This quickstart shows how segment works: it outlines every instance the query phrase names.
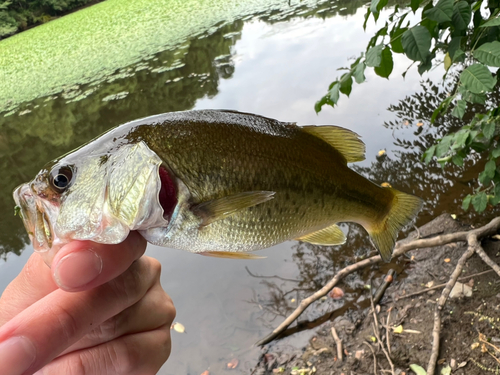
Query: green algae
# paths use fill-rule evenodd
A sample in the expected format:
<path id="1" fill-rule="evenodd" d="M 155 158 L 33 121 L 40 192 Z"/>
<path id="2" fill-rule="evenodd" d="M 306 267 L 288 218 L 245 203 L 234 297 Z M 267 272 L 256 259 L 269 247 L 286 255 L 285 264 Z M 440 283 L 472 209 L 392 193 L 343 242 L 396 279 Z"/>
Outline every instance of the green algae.
<path id="1" fill-rule="evenodd" d="M 10 112 L 22 103 L 63 92 L 70 101 L 85 97 L 90 93 L 80 91 L 80 85 L 91 83 L 97 85 L 101 82 L 113 80 L 113 75 L 119 77 L 134 73 L 123 69 L 151 58 L 158 52 L 174 48 L 192 36 L 218 28 L 223 24 L 261 12 L 281 11 L 286 13 L 295 7 L 285 0 L 134 0 L 108 0 L 11 37 L 0 42 L 0 112 Z M 141 69 L 149 69 L 147 62 Z M 163 69 L 176 68 L 168 65 Z M 301 6 L 308 2 L 302 1 Z"/>

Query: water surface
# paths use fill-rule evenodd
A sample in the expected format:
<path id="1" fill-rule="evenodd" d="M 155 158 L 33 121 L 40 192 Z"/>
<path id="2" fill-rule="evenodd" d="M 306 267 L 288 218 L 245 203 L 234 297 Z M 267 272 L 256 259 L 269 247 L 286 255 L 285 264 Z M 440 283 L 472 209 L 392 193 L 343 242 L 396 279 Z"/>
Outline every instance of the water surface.
<path id="1" fill-rule="evenodd" d="M 254 113 L 300 124 L 335 124 L 350 128 L 361 135 L 367 146 L 367 160 L 357 165 L 357 170 L 378 183 L 388 182 L 394 187 L 423 197 L 427 202 L 418 222 L 423 223 L 443 211 L 468 216 L 458 208 L 461 197 L 470 191 L 474 171 L 453 168 L 443 171 L 437 166 L 424 166 L 420 161 L 421 153 L 441 132 L 429 124 L 436 90 L 444 90 L 429 83 L 421 83 L 415 71 L 409 71 L 404 81 L 401 75 L 409 63 L 398 55 L 390 81 L 382 79 L 367 71 L 367 83 L 355 86 L 349 99 L 343 98 L 336 109 L 326 108 L 317 116 L 312 107 L 339 73 L 336 69 L 347 65 L 349 57 L 357 56 L 366 44 L 375 26 L 369 25 L 366 35 L 362 28 L 364 9 L 356 8 L 362 4 L 350 1 L 279 3 L 274 6 L 242 2 L 241 7 L 213 18 L 201 21 L 195 17 L 175 21 L 176 33 L 166 30 L 170 13 L 157 34 L 126 34 L 131 47 L 149 41 L 142 55 L 135 49 L 123 59 L 120 53 L 99 55 L 99 61 L 92 60 L 86 75 L 85 64 L 75 67 L 75 73 L 58 82 L 41 68 L 42 76 L 27 76 L 21 82 L 9 81 L 12 86 L 9 113 L 0 114 L 0 158 L 3 176 L 0 182 L 0 206 L 4 214 L 0 219 L 0 249 L 5 260 L 0 265 L 0 290 L 10 283 L 33 251 L 19 219 L 13 217 L 12 191 L 15 186 L 32 178 L 44 163 L 78 146 L 112 127 L 134 119 L 168 111 L 208 108 L 224 108 Z M 260 252 L 267 259 L 252 261 L 214 259 L 149 245 L 147 253 L 162 261 L 162 285 L 172 297 L 177 309 L 177 320 L 186 326 L 187 334 L 173 333 L 173 354 L 159 374 L 200 374 L 207 369 L 219 375 L 233 357 L 241 363 L 232 373 L 248 374 L 259 359 L 260 349 L 251 346 L 277 325 L 297 305 L 297 300 L 318 288 L 340 268 L 372 250 L 365 233 L 360 227 L 351 226 L 348 241 L 344 246 L 323 248 L 288 242 Z M 335 309 L 352 313 L 363 301 L 363 278 L 352 276 L 342 286 L 348 293 L 343 301 L 326 301 L 315 304 L 303 318 L 316 325 L 335 316 Z M 156 8 L 145 4 L 128 16 L 153 27 Z M 303 344 L 311 334 L 305 330 L 281 341 L 285 344 Z M 445 117 L 440 122 L 451 128 L 460 125 L 454 120 Z M 221 6 L 222 1 L 203 4 L 202 11 Z M 126 23 L 110 27 L 117 32 L 127 30 Z M 97 6 L 117 6 L 118 0 L 109 0 Z M 5 42 L 14 43 L 21 35 L 0 43 L 1 52 Z M 437 69 L 430 76 L 438 79 L 443 73 Z M 386 156 L 376 157 L 381 149 L 386 149 Z M 37 36 L 40 48 L 44 49 L 43 38 Z M 78 19 L 86 19 L 88 15 L 81 12 Z M 66 35 L 60 42 L 63 51 Z M 53 83 L 43 86 L 44 79 Z M 21 42 L 16 48 L 25 49 Z M 190 24 L 183 30 L 182 23 Z"/>

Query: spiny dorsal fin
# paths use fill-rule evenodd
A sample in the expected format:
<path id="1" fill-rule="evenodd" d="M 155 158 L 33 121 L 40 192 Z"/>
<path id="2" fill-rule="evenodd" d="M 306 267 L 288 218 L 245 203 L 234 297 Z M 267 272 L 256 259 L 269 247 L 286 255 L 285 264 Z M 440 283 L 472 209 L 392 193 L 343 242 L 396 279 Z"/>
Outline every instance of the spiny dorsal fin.
<path id="1" fill-rule="evenodd" d="M 263 256 L 259 256 L 254 254 L 242 252 L 238 252 L 218 251 L 207 251 L 209 252 L 204 252 L 198 253 L 205 256 L 207 256 L 220 258 L 235 259 L 248 259 L 252 260 L 259 259 L 263 259 L 267 257 Z"/>
<path id="2" fill-rule="evenodd" d="M 312 233 L 303 236 L 296 239 L 301 241 L 306 242 L 317 245 L 331 246 L 336 245 L 340 245 L 346 242 L 346 238 L 345 235 L 339 227 L 335 224 L 328 227 Z"/>
<path id="3" fill-rule="evenodd" d="M 319 126 L 315 126 L 303 126 L 302 129 L 307 132 L 323 140 L 332 146 L 343 155 L 348 163 L 353 162 L 361 161 L 365 159 L 365 144 L 360 140 L 359 135 L 352 131 L 341 127 L 331 125 Z"/>
<path id="4" fill-rule="evenodd" d="M 201 226 L 205 226 L 215 221 L 223 219 L 239 211 L 265 202 L 274 198 L 275 192 L 269 191 L 249 191 L 228 196 L 201 203 L 193 207 L 192 211 L 202 219 Z"/>

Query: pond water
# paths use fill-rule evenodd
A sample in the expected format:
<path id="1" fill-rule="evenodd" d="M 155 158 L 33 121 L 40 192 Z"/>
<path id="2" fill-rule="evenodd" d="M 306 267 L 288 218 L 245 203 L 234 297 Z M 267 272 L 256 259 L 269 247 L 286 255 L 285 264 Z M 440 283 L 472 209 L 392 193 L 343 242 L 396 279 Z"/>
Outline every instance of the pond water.
<path id="1" fill-rule="evenodd" d="M 352 129 L 361 135 L 367 146 L 367 159 L 354 168 L 377 183 L 388 182 L 394 187 L 422 197 L 427 202 L 416 224 L 421 224 L 443 212 L 456 213 L 460 218 L 481 219 L 460 210 L 460 198 L 471 191 L 472 181 L 480 165 L 442 170 L 435 165 L 426 166 L 420 162 L 420 155 L 443 131 L 430 125 L 429 118 L 437 102 L 436 96 L 445 89 L 421 80 L 414 70 L 410 70 L 403 81 L 402 74 L 410 63 L 395 55 L 395 68 L 390 80 L 381 79 L 367 70 L 367 83 L 355 86 L 349 99 L 343 97 L 336 109 L 326 108 L 316 116 L 313 106 L 340 72 L 335 69 L 348 65 L 348 59 L 360 54 L 375 28 L 372 23 L 364 33 L 362 26 L 365 9 L 360 2 L 342 1 L 291 3 L 250 7 L 235 11 L 223 22 L 216 18 L 184 33 L 176 40 L 160 41 L 141 59 L 121 65 L 109 64 L 113 68 L 98 78 L 78 81 L 78 76 L 67 77 L 72 81 L 45 92 L 29 90 L 29 81 L 20 83 L 18 89 L 44 96 L 27 101 L 9 101 L 9 112 L 0 113 L 0 155 L 3 177 L 0 182 L 0 229 L 0 292 L 14 278 L 33 251 L 20 220 L 12 216 L 14 203 L 10 195 L 15 186 L 32 178 L 44 163 L 91 139 L 106 130 L 127 121 L 163 112 L 207 108 L 221 108 L 251 112 L 285 121 L 294 121 L 300 124 L 336 124 Z M 232 373 L 248 374 L 259 359 L 260 349 L 252 345 L 268 333 L 295 307 L 299 299 L 317 289 L 339 269 L 372 251 L 365 233 L 360 227 L 350 226 L 348 242 L 343 246 L 322 248 L 290 242 L 258 252 L 267 259 L 249 261 L 214 259 L 154 246 L 148 246 L 147 254 L 160 260 L 163 267 L 161 282 L 164 288 L 172 297 L 177 309 L 177 320 L 186 327 L 186 334 L 172 333 L 173 347 L 171 356 L 159 374 L 200 374 L 206 370 L 218 375 L 232 358 L 238 358 L 239 365 Z M 372 274 L 348 277 L 342 286 L 347 292 L 344 300 L 319 302 L 311 307 L 302 319 L 310 323 L 300 325 L 295 331 L 301 331 L 281 340 L 282 345 L 299 345 L 307 341 L 311 334 L 307 329 L 345 312 L 354 312 L 363 302 L 363 280 Z M 460 125 L 456 119 L 445 117 L 438 122 L 452 129 Z M 154 9 L 146 9 L 134 17 L 147 19 Z M 427 76 L 437 80 L 444 74 L 438 69 Z M 385 156 L 377 157 L 379 150 L 386 150 Z M 486 221 L 493 211 L 480 218 Z M 399 271 L 403 266 L 393 263 Z"/>

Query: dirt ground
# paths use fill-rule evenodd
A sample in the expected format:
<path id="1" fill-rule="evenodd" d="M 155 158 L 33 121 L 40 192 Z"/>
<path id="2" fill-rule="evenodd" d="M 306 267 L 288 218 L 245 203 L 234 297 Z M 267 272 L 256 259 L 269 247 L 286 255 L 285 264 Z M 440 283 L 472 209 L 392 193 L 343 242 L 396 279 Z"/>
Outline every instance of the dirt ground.
<path id="1" fill-rule="evenodd" d="M 432 348 L 432 334 L 435 305 L 444 287 L 432 290 L 410 297 L 406 296 L 447 282 L 466 246 L 465 241 L 439 247 L 418 249 L 410 252 L 405 277 L 396 279 L 389 287 L 377 308 L 379 339 L 393 361 L 395 375 L 414 374 L 409 365 L 416 364 L 426 369 Z M 253 370 L 252 375 L 284 374 L 297 375 L 319 374 L 334 375 L 373 374 L 376 367 L 376 374 L 391 374 L 391 367 L 374 333 L 372 309 L 367 308 L 361 314 L 345 315 L 322 325 L 304 348 L 284 348 L 272 343 L 265 347 L 258 366 Z M 465 285 L 461 290 L 472 289 L 472 296 L 467 297 L 460 293 L 455 298 L 449 298 L 442 312 L 441 343 L 436 374 L 500 374 L 500 279 L 496 273 L 490 272 L 470 278 L 460 279 Z M 472 227 L 462 224 L 445 214 L 420 228 L 420 238 L 427 238 L 437 235 L 471 229 Z M 473 255 L 468 261 L 462 273 L 463 278 L 490 269 L 477 255 Z M 500 242 L 493 237 L 482 240 L 483 248 L 493 261 L 500 264 Z M 338 360 L 336 345 L 332 335 L 333 326 L 342 342 L 344 361 Z M 402 333 L 394 333 L 394 327 L 402 326 Z M 415 238 L 417 234 L 413 231 L 407 239 Z"/>

